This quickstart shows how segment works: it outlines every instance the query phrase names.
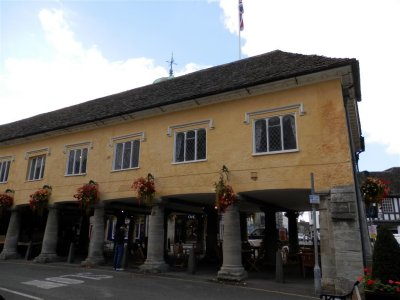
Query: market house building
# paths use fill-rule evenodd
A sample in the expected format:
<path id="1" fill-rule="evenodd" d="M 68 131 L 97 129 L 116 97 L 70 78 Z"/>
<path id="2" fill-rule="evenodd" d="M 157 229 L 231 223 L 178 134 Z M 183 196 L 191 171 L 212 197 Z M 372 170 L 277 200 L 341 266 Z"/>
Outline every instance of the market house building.
<path id="1" fill-rule="evenodd" d="M 82 264 L 89 265 L 104 263 L 104 237 L 110 233 L 110 224 L 116 220 L 121 224 L 129 215 L 133 238 L 142 239 L 144 226 L 147 256 L 142 269 L 159 273 L 169 267 L 164 256 L 169 244 L 177 242 L 180 236 L 167 241 L 167 236 L 171 236 L 167 224 L 177 220 L 182 213 L 192 214 L 200 225 L 195 239 L 205 256 L 223 258 L 217 275 L 219 279 L 242 280 L 248 276 L 241 258 L 241 241 L 246 239 L 244 218 L 250 213 L 264 211 L 266 220 L 265 248 L 272 262 L 276 248 L 275 212 L 286 212 L 292 225 L 296 223 L 296 212 L 312 210 L 309 201 L 311 172 L 315 178 L 315 192 L 320 195 L 321 265 L 323 290 L 346 290 L 363 270 L 363 260 L 370 255 L 363 238 L 365 216 L 358 213 L 362 209 L 355 174 L 358 154 L 364 150 L 357 105 L 361 99 L 359 65 L 357 60 L 288 53 L 278 50 L 148 85 L 0 126 L 0 189 L 14 189 L 14 206 L 2 217 L 0 234 L 6 236 L 0 257 L 4 259 L 18 256 L 17 245 L 22 240 L 39 239 L 42 245 L 40 254 L 34 259 L 38 262 L 50 262 L 64 255 L 78 229 L 80 249 L 88 253 Z M 229 169 L 229 182 L 238 196 L 238 202 L 223 212 L 224 229 L 220 237 L 218 212 L 214 209 L 215 201 L 214 184 L 223 165 Z M 77 189 L 90 180 L 98 182 L 101 200 L 91 210 L 91 223 L 80 213 L 74 195 Z M 151 173 L 155 177 L 156 197 L 152 204 L 140 203 L 131 187 L 133 180 Z M 53 187 L 47 208 L 41 217 L 29 210 L 29 196 L 44 185 Z M 295 228 L 289 229 L 289 241 L 295 244 Z M 222 253 L 218 253 L 218 241 L 222 241 Z"/>

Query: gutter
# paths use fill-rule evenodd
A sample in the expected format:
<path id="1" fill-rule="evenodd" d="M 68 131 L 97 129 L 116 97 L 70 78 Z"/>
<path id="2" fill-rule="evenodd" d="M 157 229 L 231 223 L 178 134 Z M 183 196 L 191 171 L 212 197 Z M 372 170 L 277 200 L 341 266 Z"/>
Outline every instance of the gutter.
<path id="1" fill-rule="evenodd" d="M 356 153 L 354 149 L 354 143 L 353 136 L 351 131 L 350 122 L 350 117 L 347 108 L 347 104 L 349 100 L 349 94 L 348 89 L 343 89 L 343 98 L 347 125 L 349 140 L 351 155 L 352 166 L 354 185 L 355 189 L 358 218 L 360 228 L 361 242 L 362 251 L 363 263 L 364 268 L 371 264 L 372 258 L 372 251 L 371 251 L 369 235 L 365 213 L 365 210 L 361 195 L 359 182 L 357 174 L 358 174 L 358 159 L 357 159 L 359 152 Z"/>

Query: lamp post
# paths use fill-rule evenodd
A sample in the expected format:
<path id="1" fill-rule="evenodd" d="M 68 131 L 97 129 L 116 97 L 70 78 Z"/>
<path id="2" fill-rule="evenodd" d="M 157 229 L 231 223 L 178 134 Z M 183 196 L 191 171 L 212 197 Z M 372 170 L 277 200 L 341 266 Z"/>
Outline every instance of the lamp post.
<path id="1" fill-rule="evenodd" d="M 315 195 L 314 192 L 314 174 L 312 173 L 310 174 L 311 186 L 311 195 L 309 195 L 310 204 L 312 204 L 312 211 L 313 225 L 314 247 L 314 262 L 315 260 L 314 269 L 314 285 L 315 295 L 319 295 L 321 291 L 321 271 L 319 266 L 318 243 L 318 237 L 316 219 L 316 205 L 320 203 L 320 200 L 319 195 Z"/>

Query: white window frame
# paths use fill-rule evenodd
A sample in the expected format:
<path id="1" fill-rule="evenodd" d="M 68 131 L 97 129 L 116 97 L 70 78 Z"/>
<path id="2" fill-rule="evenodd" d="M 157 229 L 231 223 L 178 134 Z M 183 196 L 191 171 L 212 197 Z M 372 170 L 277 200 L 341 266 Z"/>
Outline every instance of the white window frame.
<path id="1" fill-rule="evenodd" d="M 0 183 L 7 183 L 11 166 L 11 162 L 13 161 L 13 157 L 9 156 L 5 156 L 7 157 L 0 157 Z"/>
<path id="2" fill-rule="evenodd" d="M 196 162 L 200 162 L 207 161 L 207 149 L 208 145 L 207 140 L 208 133 L 206 128 L 200 127 L 202 128 L 189 129 L 185 131 L 176 131 L 174 135 L 174 139 L 173 158 L 173 164 L 191 163 Z M 187 133 L 191 131 L 195 131 L 194 142 L 194 159 L 192 160 L 186 160 L 187 137 Z M 197 159 L 198 153 L 197 154 L 198 136 L 198 131 L 200 130 L 204 130 L 205 134 L 205 158 L 199 159 Z M 184 142 L 183 157 L 183 161 L 176 161 L 177 138 L 177 135 L 183 133 L 184 135 Z"/>
<path id="3" fill-rule="evenodd" d="M 44 177 L 44 172 L 46 163 L 46 159 L 48 155 L 49 157 L 51 153 L 50 148 L 46 147 L 46 148 L 39 149 L 28 151 L 25 154 L 25 159 L 28 160 L 28 165 L 26 179 L 28 181 L 38 181 L 43 179 Z M 42 157 L 42 159 L 40 163 L 40 169 L 38 178 L 34 175 L 33 178 L 30 177 L 32 165 L 32 163 L 35 159 L 35 166 L 32 168 L 36 169 L 37 158 L 40 158 L 38 157 Z M 37 172 L 35 170 L 34 174 Z"/>
<path id="4" fill-rule="evenodd" d="M 93 149 L 93 143 L 91 142 L 84 142 L 80 143 L 67 145 L 64 146 L 64 154 L 66 154 L 66 161 L 65 176 L 83 176 L 87 174 L 87 165 L 89 154 L 89 150 Z M 85 172 L 82 172 L 83 163 L 84 159 L 81 159 L 79 167 L 79 172 L 75 174 L 75 164 L 77 152 L 75 151 L 80 150 L 81 150 L 81 155 L 86 148 L 86 159 Z M 70 160 L 70 154 L 73 150 L 74 153 L 72 169 L 72 173 L 68 173 L 69 166 Z"/>
<path id="5" fill-rule="evenodd" d="M 140 159 L 141 143 L 145 140 L 145 136 L 144 132 L 138 132 L 140 133 L 135 133 L 122 136 L 115 137 L 110 140 L 110 144 L 113 148 L 113 152 L 112 169 L 113 172 L 117 172 L 121 171 L 132 170 L 140 168 Z M 128 168 L 124 168 L 123 165 L 124 161 L 123 158 L 123 154 L 125 150 L 125 147 L 127 143 L 131 143 L 131 149 L 130 156 L 131 160 Z M 132 151 L 134 151 L 134 144 L 135 140 L 139 142 L 139 148 L 137 152 L 137 166 L 132 166 Z M 117 148 L 119 144 L 122 144 L 122 150 L 121 163 L 120 161 L 121 168 L 117 169 L 116 168 L 116 162 Z"/>
<path id="6" fill-rule="evenodd" d="M 296 113 L 287 113 L 280 115 L 271 115 L 271 116 L 254 119 L 253 118 L 252 127 L 253 147 L 253 151 L 252 155 L 256 156 L 261 155 L 265 155 L 295 152 L 299 151 L 298 133 L 297 126 L 297 117 Z M 271 151 L 269 149 L 269 137 L 268 122 L 270 119 L 278 117 L 280 121 L 280 125 L 281 149 L 283 150 Z M 288 115 L 293 116 L 295 124 L 295 134 L 296 148 L 284 150 L 284 137 L 283 118 Z M 265 127 L 266 125 L 266 135 L 267 147 L 267 151 L 261 152 L 256 152 L 256 130 L 255 125 L 258 120 L 265 120 L 266 122 Z"/>
<path id="7" fill-rule="evenodd" d="M 207 139 L 208 137 L 208 130 L 215 129 L 213 119 L 204 119 L 200 120 L 186 123 L 168 126 L 167 131 L 167 137 L 174 137 L 173 143 L 172 160 L 172 164 L 180 164 L 191 163 L 202 162 L 207 161 L 208 145 Z M 185 152 L 184 155 L 184 161 L 176 161 L 176 144 L 177 140 L 176 138 L 178 133 L 183 133 L 196 130 L 199 130 L 204 128 L 206 136 L 205 137 L 206 140 L 205 159 L 185 160 Z M 197 157 L 197 133 L 196 131 L 195 140 L 195 157 Z M 184 146 L 186 148 L 186 142 Z"/>
<path id="8" fill-rule="evenodd" d="M 28 164 L 27 182 L 28 181 L 38 181 L 43 179 L 46 161 L 46 154 L 40 154 L 42 155 L 38 155 L 29 157 Z M 36 175 L 36 172 L 38 160 L 40 158 L 41 158 L 40 162 L 38 178 Z M 31 179 L 31 174 L 33 171 L 33 176 Z"/>
<path id="9" fill-rule="evenodd" d="M 86 175 L 87 166 L 88 152 L 88 148 L 86 147 L 82 147 L 84 148 L 79 148 L 69 149 L 67 153 L 67 160 L 66 167 L 65 176 L 73 176 Z M 76 173 L 76 163 L 77 159 L 78 151 L 81 151 L 80 156 L 81 154 L 79 166 L 78 169 L 79 169 Z M 74 152 L 73 156 L 72 167 L 72 171 L 73 172 L 69 173 L 69 168 L 71 156 L 71 152 Z M 86 152 L 86 159 L 82 159 L 85 157 L 81 157 L 85 154 L 83 153 Z M 83 173 L 82 170 L 84 166 L 85 171 Z"/>

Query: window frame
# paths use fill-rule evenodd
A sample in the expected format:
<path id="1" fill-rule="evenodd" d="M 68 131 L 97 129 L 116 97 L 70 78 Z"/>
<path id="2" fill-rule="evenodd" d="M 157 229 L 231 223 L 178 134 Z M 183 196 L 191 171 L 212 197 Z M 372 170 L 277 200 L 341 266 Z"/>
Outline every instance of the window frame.
<path id="1" fill-rule="evenodd" d="M 113 147 L 112 173 L 113 172 L 119 172 L 121 171 L 132 170 L 140 168 L 140 155 L 141 143 L 143 140 L 143 138 L 139 136 L 137 138 L 133 138 L 128 140 L 116 139 L 114 140 Z M 123 168 L 124 162 L 125 144 L 130 143 L 131 145 L 129 159 L 130 157 L 129 167 L 127 168 Z M 117 149 L 118 145 L 121 145 L 122 143 L 121 160 L 120 164 L 121 168 L 117 169 L 116 170 Z M 133 157 L 134 151 L 138 152 L 137 153 L 137 164 L 136 166 L 132 166 Z M 136 151 L 134 143 L 138 141 L 138 148 Z"/>
<path id="2" fill-rule="evenodd" d="M 69 148 L 66 152 L 67 159 L 66 160 L 65 176 L 83 176 L 87 174 L 87 166 L 89 150 L 89 147 L 75 147 L 73 148 Z M 86 156 L 83 160 L 83 158 L 80 159 L 79 168 L 79 172 L 75 172 L 77 152 L 78 150 L 81 151 L 81 156 L 85 151 L 85 156 Z M 74 152 L 72 164 L 72 171 L 73 172 L 69 173 L 69 169 L 71 156 L 71 152 Z M 82 172 L 82 171 L 84 165 L 84 172 Z"/>
<path id="3" fill-rule="evenodd" d="M 44 178 L 44 174 L 46 162 L 46 157 L 48 156 L 44 153 L 45 154 L 39 154 L 30 156 L 28 159 L 28 166 L 26 180 L 29 181 L 38 181 L 43 179 Z M 41 158 L 40 163 L 38 178 L 36 178 L 37 166 L 37 162 L 39 158 Z M 35 161 L 34 167 L 33 164 L 33 160 L 34 161 Z M 33 176 L 33 178 L 31 178 L 31 173 Z M 33 167 L 33 168 L 32 170 L 32 165 Z"/>
<path id="4" fill-rule="evenodd" d="M 9 176 L 11 167 L 11 164 L 13 160 L 13 157 L 9 156 L 5 156 L 7 157 L 0 157 L 0 184 L 3 183 L 7 183 L 8 181 Z"/>
<path id="5" fill-rule="evenodd" d="M 191 163 L 202 162 L 207 161 L 207 156 L 208 148 L 207 137 L 208 135 L 207 128 L 203 127 L 198 127 L 200 128 L 188 128 L 185 130 L 175 131 L 174 133 L 173 152 L 173 158 L 172 163 L 175 164 L 180 164 Z M 194 159 L 190 160 L 187 159 L 187 144 L 188 140 L 187 136 L 189 132 L 193 132 L 195 133 L 194 140 L 194 146 L 193 144 L 194 152 Z M 198 159 L 198 148 L 199 134 L 198 136 L 199 131 L 204 131 L 205 137 L 204 136 L 205 141 L 204 158 L 202 158 Z M 181 161 L 177 161 L 177 137 L 180 133 L 184 135 L 183 144 L 183 160 Z"/>
<path id="6" fill-rule="evenodd" d="M 259 118 L 254 118 L 252 124 L 252 156 L 266 155 L 286 153 L 297 152 L 299 151 L 298 131 L 297 120 L 297 114 L 288 112 L 284 114 L 264 116 Z M 284 149 L 285 143 L 285 136 L 284 128 L 284 124 L 283 119 L 288 116 L 293 117 L 295 127 L 295 131 L 294 138 L 296 145 L 296 147 L 291 149 Z M 280 150 L 270 150 L 270 140 L 269 136 L 270 132 L 269 120 L 279 118 L 280 136 Z M 256 124 L 258 120 L 265 120 L 265 135 L 267 151 L 257 152 Z"/>
<path id="7" fill-rule="evenodd" d="M 381 207 L 382 212 L 387 214 L 390 213 L 395 213 L 394 205 L 393 200 L 392 198 L 386 198 L 382 200 Z"/>
<path id="8" fill-rule="evenodd" d="M 93 145 L 92 141 L 87 141 L 83 142 L 64 145 L 64 149 L 63 152 L 66 156 L 66 165 L 65 169 L 64 176 L 68 177 L 73 176 L 85 176 L 87 173 L 88 160 L 89 156 L 89 152 L 93 149 Z M 75 151 L 74 158 L 73 164 L 72 166 L 73 170 L 75 169 L 76 151 L 79 150 L 84 151 L 82 150 L 86 149 L 86 159 L 85 172 L 80 171 L 79 173 L 73 173 L 69 174 L 68 172 L 69 168 L 70 156 L 71 151 Z M 81 160 L 79 168 L 82 170 L 83 162 L 83 160 Z"/>

